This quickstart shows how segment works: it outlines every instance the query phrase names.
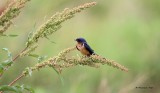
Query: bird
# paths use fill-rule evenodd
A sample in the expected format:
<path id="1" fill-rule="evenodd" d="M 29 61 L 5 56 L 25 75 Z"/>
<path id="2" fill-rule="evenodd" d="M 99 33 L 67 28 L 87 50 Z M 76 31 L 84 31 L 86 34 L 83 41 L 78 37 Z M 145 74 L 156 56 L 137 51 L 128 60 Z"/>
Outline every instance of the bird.
<path id="1" fill-rule="evenodd" d="M 77 49 L 78 50 L 84 55 L 86 56 L 95 55 L 94 50 L 92 49 L 84 38 L 78 38 L 74 40 L 77 41 L 76 47 Z"/>

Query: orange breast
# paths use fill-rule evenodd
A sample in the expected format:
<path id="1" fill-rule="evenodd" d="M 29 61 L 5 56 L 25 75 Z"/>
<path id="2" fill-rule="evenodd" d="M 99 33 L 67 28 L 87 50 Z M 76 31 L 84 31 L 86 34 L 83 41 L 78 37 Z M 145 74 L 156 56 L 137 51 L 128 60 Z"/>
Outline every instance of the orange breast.
<path id="1" fill-rule="evenodd" d="M 90 55 L 89 51 L 85 50 L 87 49 L 82 45 L 83 44 L 77 43 L 77 45 L 76 45 L 79 51 L 84 55 L 89 56 Z"/>
<path id="2" fill-rule="evenodd" d="M 84 48 L 83 48 L 79 51 L 84 55 L 89 56 L 91 54 Z"/>

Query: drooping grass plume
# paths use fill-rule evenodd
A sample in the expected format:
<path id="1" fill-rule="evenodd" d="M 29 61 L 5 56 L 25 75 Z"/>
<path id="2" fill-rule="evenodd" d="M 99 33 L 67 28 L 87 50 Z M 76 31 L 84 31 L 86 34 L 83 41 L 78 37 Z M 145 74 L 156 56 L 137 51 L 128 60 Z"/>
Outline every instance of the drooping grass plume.
<path id="1" fill-rule="evenodd" d="M 40 28 L 36 30 L 36 31 L 31 34 L 33 35 L 29 37 L 27 42 L 27 46 L 31 46 L 36 43 L 38 42 L 39 38 L 47 37 L 48 36 L 55 32 L 61 28 L 61 24 L 65 21 L 73 17 L 74 17 L 75 14 L 78 13 L 87 8 L 89 8 L 97 4 L 95 3 L 97 2 L 92 2 L 90 3 L 86 3 L 77 7 L 73 8 L 74 9 L 65 8 L 62 12 L 58 12 L 51 17 L 48 21 L 41 26 L 40 27 Z"/>
<path id="2" fill-rule="evenodd" d="M 4 34 L 2 33 L 4 32 L 9 28 L 12 23 L 12 19 L 13 19 L 18 16 L 22 8 L 25 6 L 26 2 L 31 1 L 29 0 L 15 0 L 11 2 L 7 8 L 0 16 L 0 34 Z"/>
<path id="3" fill-rule="evenodd" d="M 70 48 L 64 50 L 58 54 L 58 55 L 48 59 L 48 60 L 45 61 L 41 63 L 39 63 L 33 67 L 31 67 L 28 71 L 28 69 L 23 72 L 24 75 L 28 75 L 29 73 L 29 71 L 39 70 L 40 69 L 48 66 L 51 67 L 55 68 L 59 73 L 63 70 L 62 69 L 75 66 L 77 65 L 81 65 L 85 66 L 85 65 L 93 67 L 97 67 L 96 68 L 100 66 L 101 65 L 103 65 L 108 64 L 106 65 L 111 66 L 113 67 L 121 70 L 124 71 L 128 72 L 128 68 L 127 68 L 112 60 L 107 59 L 97 55 L 92 55 L 89 57 L 85 56 L 77 57 L 78 58 L 74 57 L 67 57 L 67 53 L 68 54 L 72 51 L 76 50 L 76 48 L 74 47 Z"/>
<path id="4" fill-rule="evenodd" d="M 18 77 L 9 84 L 9 86 L 11 86 L 15 83 L 20 79 L 24 77 L 24 76 L 31 75 L 33 71 L 38 70 L 38 71 L 43 68 L 47 67 L 51 67 L 54 68 L 55 71 L 60 74 L 64 68 L 67 68 L 72 67 L 78 65 L 94 67 L 96 67 L 96 68 L 100 66 L 100 64 L 103 65 L 108 64 L 106 65 L 112 66 L 123 71 L 124 71 L 128 72 L 128 68 L 127 68 L 112 60 L 109 60 L 105 58 L 103 58 L 100 56 L 96 55 L 92 55 L 89 57 L 85 56 L 77 57 L 78 58 L 72 57 L 67 57 L 67 53 L 68 54 L 73 51 L 76 50 L 76 47 L 70 47 L 72 48 L 68 48 L 60 52 L 58 55 L 48 59 L 48 60 L 43 61 L 42 63 L 38 63 L 33 67 L 26 68 L 19 77 Z"/>
<path id="5" fill-rule="evenodd" d="M 40 37 L 41 38 L 46 37 L 46 39 L 48 35 L 50 35 L 55 32 L 59 29 L 61 28 L 61 23 L 62 23 L 67 20 L 73 17 L 74 17 L 75 14 L 80 12 L 85 9 L 90 7 L 96 5 L 96 2 L 92 2 L 90 3 L 86 3 L 77 7 L 76 7 L 72 9 L 67 9 L 69 8 L 64 9 L 64 11 L 60 12 L 58 12 L 54 15 L 45 23 L 36 30 L 35 32 L 29 33 L 28 38 L 28 42 L 27 40 L 26 47 L 15 57 L 14 57 L 13 61 L 14 61 L 20 57 L 22 57 L 28 55 L 36 49 L 38 45 L 38 43 L 37 43 Z M 11 19 L 12 19 L 17 16 L 18 16 L 19 12 L 20 14 L 20 9 L 24 6 L 26 2 L 31 1 L 29 0 L 20 0 L 16 2 L 14 2 L 11 4 L 10 5 L 6 11 L 1 15 L 0 26 L 5 27 L 7 23 L 8 24 L 11 24 Z M 4 30 L 0 30 L 0 34 L 3 34 Z M 0 78 L 2 75 L 3 74 L 0 74 Z M 5 67 L 8 68 L 8 67 L 9 66 Z M 9 27 L 8 25 L 7 27 Z"/>
<path id="6" fill-rule="evenodd" d="M 36 45 L 28 47 L 27 46 L 26 50 L 24 50 L 21 54 L 20 52 L 20 57 L 22 57 L 28 55 L 35 50 L 38 46 L 39 45 Z"/>

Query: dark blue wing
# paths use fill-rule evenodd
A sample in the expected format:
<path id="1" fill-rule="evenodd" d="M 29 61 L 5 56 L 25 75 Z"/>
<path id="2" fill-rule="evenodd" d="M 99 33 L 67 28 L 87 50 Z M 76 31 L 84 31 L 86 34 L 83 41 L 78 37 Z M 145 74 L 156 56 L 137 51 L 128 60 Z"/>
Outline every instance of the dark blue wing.
<path id="1" fill-rule="evenodd" d="M 91 55 L 94 53 L 94 50 L 92 49 L 91 48 L 86 42 L 84 44 L 83 42 L 85 49 L 86 47 L 86 51 L 87 49 Z"/>

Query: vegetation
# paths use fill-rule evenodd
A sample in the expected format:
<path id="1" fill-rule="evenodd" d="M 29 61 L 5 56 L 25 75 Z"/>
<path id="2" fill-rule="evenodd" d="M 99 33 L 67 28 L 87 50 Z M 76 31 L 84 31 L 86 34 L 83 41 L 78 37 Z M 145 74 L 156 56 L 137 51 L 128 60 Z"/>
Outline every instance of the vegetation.
<path id="1" fill-rule="evenodd" d="M 159 75 L 155 72 L 160 71 L 158 63 L 159 61 L 159 51 L 160 44 L 158 41 L 160 36 L 159 31 L 159 2 L 153 1 L 115 1 L 104 1 L 92 2 L 89 0 L 85 1 L 63 0 L 58 1 L 48 0 L 42 1 L 34 0 L 9 0 L 8 6 L 5 4 L 6 0 L 2 0 L 2 4 L 5 8 L 0 9 L 0 13 L 2 9 L 4 9 L 0 16 L 0 48 L 3 50 L 0 50 L 0 91 L 1 93 L 9 91 L 19 93 L 25 92 L 48 93 L 91 93 L 133 93 L 158 93 L 159 79 Z M 74 39 L 78 37 L 85 37 L 91 46 L 98 55 L 93 55 L 89 57 L 83 56 L 77 51 L 75 47 L 67 48 L 75 45 Z M 72 7 L 79 4 L 82 4 L 74 8 L 65 8 L 66 7 Z M 56 11 L 60 11 L 65 7 L 64 11 L 53 13 Z M 83 11 L 80 15 L 77 14 Z M 67 21 L 67 20 L 72 18 L 72 20 Z M 91 8 L 84 12 L 88 8 Z M 129 72 L 127 73 L 121 71 L 123 71 Z M 89 3 L 84 3 L 88 1 Z M 113 59 L 115 60 L 108 60 Z"/>

